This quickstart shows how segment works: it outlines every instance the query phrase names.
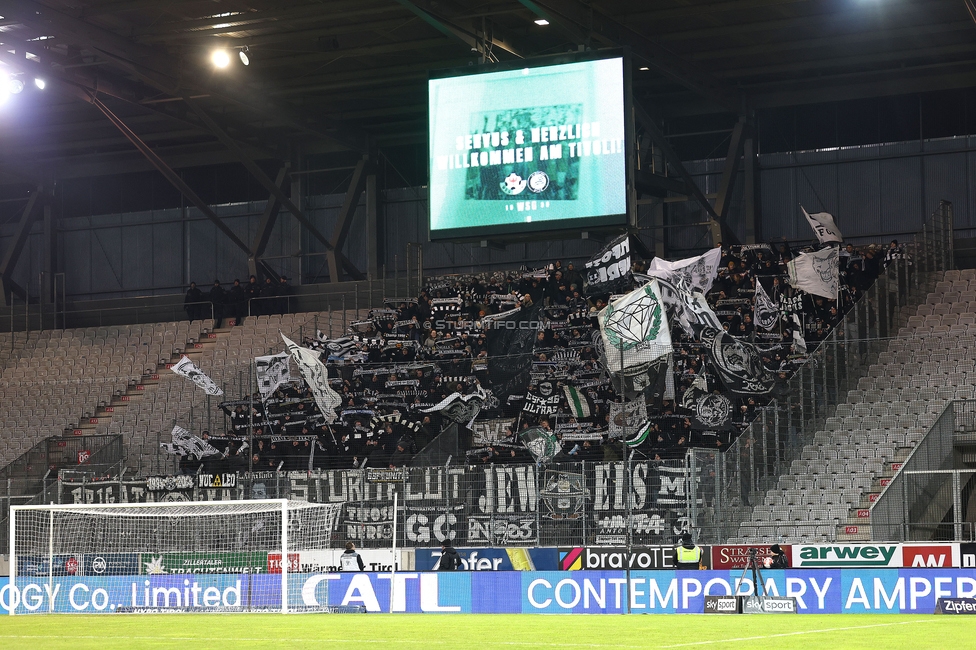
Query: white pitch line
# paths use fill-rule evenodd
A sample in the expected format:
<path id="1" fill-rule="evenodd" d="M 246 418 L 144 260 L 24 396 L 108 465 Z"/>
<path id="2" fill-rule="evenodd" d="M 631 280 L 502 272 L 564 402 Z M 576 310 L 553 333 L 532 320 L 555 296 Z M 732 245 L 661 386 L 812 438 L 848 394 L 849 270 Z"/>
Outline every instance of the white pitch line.
<path id="1" fill-rule="evenodd" d="M 722 643 L 730 643 L 762 640 L 803 635 L 874 628 L 936 622 L 932 620 L 915 620 L 908 621 L 841 627 L 799 631 L 758 636 L 744 637 L 699 641 L 669 645 L 655 646 L 662 649 L 698 646 Z"/>

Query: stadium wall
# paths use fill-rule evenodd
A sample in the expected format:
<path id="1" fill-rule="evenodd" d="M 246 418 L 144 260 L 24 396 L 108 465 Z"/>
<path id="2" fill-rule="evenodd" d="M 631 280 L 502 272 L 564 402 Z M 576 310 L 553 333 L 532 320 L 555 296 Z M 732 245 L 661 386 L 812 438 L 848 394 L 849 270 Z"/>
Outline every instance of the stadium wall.
<path id="1" fill-rule="evenodd" d="M 976 231 L 976 177 L 968 171 L 976 166 L 976 135 L 941 139 L 760 155 L 761 237 L 808 241 L 813 237 L 797 206 L 833 213 L 849 242 L 879 241 L 917 231 L 941 199 L 952 201 L 957 232 Z M 186 208 L 66 218 L 58 221 L 58 253 L 60 269 L 67 272 L 67 297 L 85 299 L 180 293 L 191 280 L 206 289 L 216 277 L 225 283 L 246 276 L 247 257 L 194 208 Z M 582 260 L 592 255 L 600 246 L 595 240 L 571 239 L 510 244 L 503 250 L 470 244 L 424 243 L 424 268 L 427 273 L 467 272 L 489 268 L 508 269 L 549 259 Z M 424 187 L 387 190 L 382 196 L 379 228 L 381 273 L 390 278 L 407 271 L 406 243 L 427 241 L 427 201 Z M 323 245 L 299 228 L 291 216 L 283 213 L 274 227 L 265 257 L 277 271 L 306 284 L 325 281 L 327 265 Z M 43 220 L 35 222 L 13 279 L 36 295 L 44 260 Z M 251 241 L 258 227 L 265 201 L 217 205 L 215 211 L 242 240 Z M 306 195 L 303 206 L 320 232 L 332 232 L 344 195 Z M 344 251 L 359 268 L 366 268 L 365 204 L 359 204 Z M 667 229 L 667 244 L 673 253 L 707 247 L 707 230 L 701 227 Z M 691 161 L 688 169 L 700 179 L 706 193 L 717 191 L 724 160 Z M 693 201 L 666 204 L 668 224 L 701 223 L 701 208 Z M 652 247 L 662 231 L 653 229 L 654 201 L 638 206 L 638 222 L 644 242 Z M 730 208 L 730 222 L 743 238 L 741 175 Z M 17 223 L 13 219 L 0 227 L 0 247 L 7 247 Z"/>

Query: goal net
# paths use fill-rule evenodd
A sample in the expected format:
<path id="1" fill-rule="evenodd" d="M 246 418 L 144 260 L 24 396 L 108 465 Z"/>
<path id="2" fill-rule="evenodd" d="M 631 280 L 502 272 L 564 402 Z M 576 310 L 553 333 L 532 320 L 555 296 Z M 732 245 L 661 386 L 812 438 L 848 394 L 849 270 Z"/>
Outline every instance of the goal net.
<path id="1" fill-rule="evenodd" d="M 303 598 L 300 559 L 302 552 L 329 550 L 342 504 L 319 504 L 282 500 L 85 505 L 14 506 L 10 520 L 10 584 L 4 608 L 13 614 L 141 612 L 268 612 L 327 611 L 329 603 L 324 591 Z"/>

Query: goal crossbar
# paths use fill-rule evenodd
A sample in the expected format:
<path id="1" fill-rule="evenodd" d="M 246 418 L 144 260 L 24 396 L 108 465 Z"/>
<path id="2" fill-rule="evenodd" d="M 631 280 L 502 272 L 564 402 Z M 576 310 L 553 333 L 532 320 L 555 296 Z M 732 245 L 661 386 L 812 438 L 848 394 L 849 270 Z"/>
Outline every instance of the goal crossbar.
<path id="1" fill-rule="evenodd" d="M 161 599 L 165 610 L 174 600 L 182 611 L 310 611 L 308 607 L 291 605 L 300 601 L 289 583 L 292 557 L 296 552 L 329 549 L 342 505 L 289 501 L 283 498 L 244 501 L 92 504 L 59 504 L 12 506 L 10 520 L 10 582 L 15 591 L 23 584 L 25 594 L 32 585 L 40 593 L 36 581 L 45 579 L 49 602 L 46 608 L 32 601 L 10 607 L 10 614 L 56 611 L 55 596 L 63 582 L 66 590 L 103 593 L 101 604 L 91 600 L 97 611 L 153 611 Z M 242 582 L 247 586 L 247 610 L 243 609 Z"/>

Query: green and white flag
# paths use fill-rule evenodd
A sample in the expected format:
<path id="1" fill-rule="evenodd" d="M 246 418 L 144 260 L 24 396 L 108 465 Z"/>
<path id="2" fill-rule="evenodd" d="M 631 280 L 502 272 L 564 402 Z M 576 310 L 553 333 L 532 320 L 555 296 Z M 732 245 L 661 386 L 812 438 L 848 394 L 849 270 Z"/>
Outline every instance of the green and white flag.
<path id="1" fill-rule="evenodd" d="M 592 414 L 592 410 L 589 399 L 585 394 L 580 392 L 575 386 L 564 385 L 563 389 L 566 396 L 570 411 L 575 418 L 589 418 Z"/>
<path id="2" fill-rule="evenodd" d="M 519 434 L 519 438 L 525 445 L 538 463 L 548 463 L 559 452 L 559 444 L 554 432 L 546 430 L 540 427 L 534 427 L 524 430 Z"/>
<path id="3" fill-rule="evenodd" d="M 650 421 L 644 421 L 638 428 L 635 434 L 630 438 L 624 440 L 624 444 L 631 448 L 635 448 L 641 445 L 648 439 L 652 425 Z"/>
<path id="4" fill-rule="evenodd" d="M 612 373 L 620 373 L 636 366 L 644 366 L 672 352 L 672 345 L 667 317 L 657 279 L 612 302 L 599 313 L 598 319 L 606 357 L 607 370 Z"/>

